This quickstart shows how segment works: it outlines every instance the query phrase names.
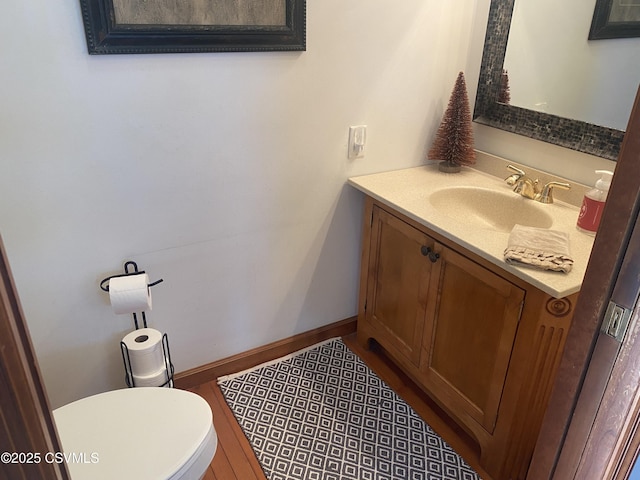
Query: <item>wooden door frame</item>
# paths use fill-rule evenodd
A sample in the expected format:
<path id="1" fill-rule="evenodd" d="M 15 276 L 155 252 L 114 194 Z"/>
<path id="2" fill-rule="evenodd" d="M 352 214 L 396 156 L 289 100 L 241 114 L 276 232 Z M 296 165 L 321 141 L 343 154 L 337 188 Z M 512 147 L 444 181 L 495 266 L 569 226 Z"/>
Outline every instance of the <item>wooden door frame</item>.
<path id="1" fill-rule="evenodd" d="M 626 250 L 639 214 L 640 202 L 640 93 L 639 89 L 628 125 L 599 230 L 595 240 L 563 356 L 529 470 L 528 479 L 534 480 L 555 478 L 562 480 L 576 478 L 585 452 L 594 445 L 604 440 L 604 436 L 628 437 L 629 430 L 637 422 L 629 416 L 633 412 L 619 405 L 615 414 L 624 420 L 615 430 L 596 428 L 597 412 L 605 394 L 613 394 L 618 380 L 613 376 L 609 382 L 610 366 L 603 365 L 602 360 L 592 358 L 598 335 L 615 283 L 626 255 L 634 252 Z M 602 449 L 598 454 L 610 460 L 614 457 L 614 452 L 605 453 Z M 585 382 L 590 371 L 592 380 Z M 624 351 L 628 353 L 630 345 L 626 345 Z M 618 457 L 628 463 L 629 458 Z M 637 306 L 634 315 L 638 315 Z"/>
<path id="2" fill-rule="evenodd" d="M 0 463 L 0 479 L 21 479 L 66 480 L 70 478 L 65 464 L 48 461 L 45 454 L 62 451 L 53 420 L 49 403 L 8 262 L 2 239 L 0 237 L 0 425 L 4 433 L 0 439 L 0 451 L 27 455 L 15 456 L 16 463 Z"/>
<path id="3" fill-rule="evenodd" d="M 589 394 L 581 395 L 565 443 L 570 442 L 576 431 L 580 433 L 584 427 L 578 429 L 574 424 L 582 426 L 579 419 L 594 420 L 576 470 L 575 478 L 580 479 L 598 478 L 604 480 L 625 479 L 634 463 L 624 459 L 634 460 L 640 438 L 637 434 L 640 406 L 640 349 L 639 330 L 640 308 L 637 301 L 640 290 L 640 221 L 636 217 L 636 224 L 630 240 L 620 274 L 613 293 L 613 300 L 619 305 L 631 305 L 632 313 L 628 331 L 622 343 L 605 334 L 600 334 L 585 382 L 585 386 L 599 382 L 594 372 L 598 372 L 608 364 L 610 371 L 609 379 L 599 401 L 595 394 L 598 390 L 585 388 Z M 556 472 L 559 476 L 565 463 L 564 456 L 561 454 Z M 602 358 L 602 353 L 609 354 L 608 358 Z M 612 347 L 614 343 L 616 350 L 609 353 Z M 593 412 L 593 406 L 598 409 Z"/>

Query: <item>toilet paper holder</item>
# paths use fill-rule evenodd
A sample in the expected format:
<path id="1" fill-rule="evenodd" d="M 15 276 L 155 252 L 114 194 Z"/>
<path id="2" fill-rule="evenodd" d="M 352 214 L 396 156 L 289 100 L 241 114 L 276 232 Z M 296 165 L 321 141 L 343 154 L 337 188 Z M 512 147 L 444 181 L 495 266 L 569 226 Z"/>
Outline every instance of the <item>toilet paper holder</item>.
<path id="1" fill-rule="evenodd" d="M 108 283 L 112 278 L 128 276 L 129 275 L 135 275 L 147 273 L 143 270 L 139 272 L 137 264 L 133 261 L 127 261 L 124 265 L 124 269 L 125 273 L 110 276 L 104 279 L 100 283 L 100 288 L 104 291 L 108 293 L 109 291 L 109 287 Z M 135 312 L 132 314 L 136 330 L 140 328 L 139 327 L 138 320 Z M 147 285 L 149 288 L 163 282 L 163 279 L 159 279 L 159 280 L 152 282 Z M 147 328 L 147 324 L 145 312 L 142 311 L 143 328 Z M 128 270 L 132 266 L 133 271 Z"/>
<path id="2" fill-rule="evenodd" d="M 171 358 L 167 334 L 165 332 L 162 337 L 162 350 L 165 367 L 165 382 L 158 387 L 168 387 L 173 388 L 174 367 Z M 124 273 L 110 276 L 104 279 L 100 283 L 100 287 L 104 292 L 109 292 L 109 287 L 108 282 L 113 278 L 147 273 L 143 270 L 139 272 L 138 265 L 133 261 L 127 261 L 124 265 Z M 121 340 L 120 345 L 125 371 L 125 380 L 128 387 L 132 388 L 136 386 L 132 370 L 129 351 L 125 343 Z M 135 311 L 132 315 L 136 331 L 140 329 Z M 145 312 L 141 312 L 143 324 L 143 328 L 148 328 Z M 163 278 L 148 284 L 148 288 L 163 282 Z"/>

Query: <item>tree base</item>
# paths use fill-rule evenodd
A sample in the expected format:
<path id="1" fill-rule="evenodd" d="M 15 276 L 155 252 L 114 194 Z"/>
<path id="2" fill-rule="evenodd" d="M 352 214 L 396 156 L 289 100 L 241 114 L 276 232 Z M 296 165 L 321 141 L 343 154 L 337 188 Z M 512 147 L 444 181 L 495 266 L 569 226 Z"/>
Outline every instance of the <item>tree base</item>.
<path id="1" fill-rule="evenodd" d="M 461 168 L 461 166 L 457 164 L 451 162 L 445 161 L 443 161 L 439 163 L 439 170 L 445 173 L 456 173 L 460 172 Z"/>

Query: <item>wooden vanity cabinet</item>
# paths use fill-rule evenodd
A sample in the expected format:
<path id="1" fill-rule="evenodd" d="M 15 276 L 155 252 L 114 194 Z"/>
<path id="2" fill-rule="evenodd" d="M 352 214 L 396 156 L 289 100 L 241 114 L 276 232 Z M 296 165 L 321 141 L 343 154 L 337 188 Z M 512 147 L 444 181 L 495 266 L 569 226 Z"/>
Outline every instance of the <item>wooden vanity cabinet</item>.
<path id="1" fill-rule="evenodd" d="M 477 440 L 481 453 L 481 464 L 495 480 L 524 478 L 529 464 L 575 302 L 575 296 L 558 301 L 403 215 L 367 196 L 362 253 L 358 341 L 366 348 L 372 338 L 381 345 L 395 362 L 457 423 Z"/>

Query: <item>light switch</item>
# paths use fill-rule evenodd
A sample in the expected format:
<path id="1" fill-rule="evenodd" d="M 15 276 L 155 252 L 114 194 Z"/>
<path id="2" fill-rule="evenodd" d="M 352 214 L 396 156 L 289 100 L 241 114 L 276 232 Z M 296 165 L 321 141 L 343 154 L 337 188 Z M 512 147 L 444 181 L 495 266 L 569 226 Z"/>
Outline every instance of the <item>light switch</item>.
<path id="1" fill-rule="evenodd" d="M 366 125 L 362 125 L 358 126 L 350 126 L 349 131 L 348 154 L 348 158 L 352 159 L 364 157 L 364 152 L 366 141 Z"/>

